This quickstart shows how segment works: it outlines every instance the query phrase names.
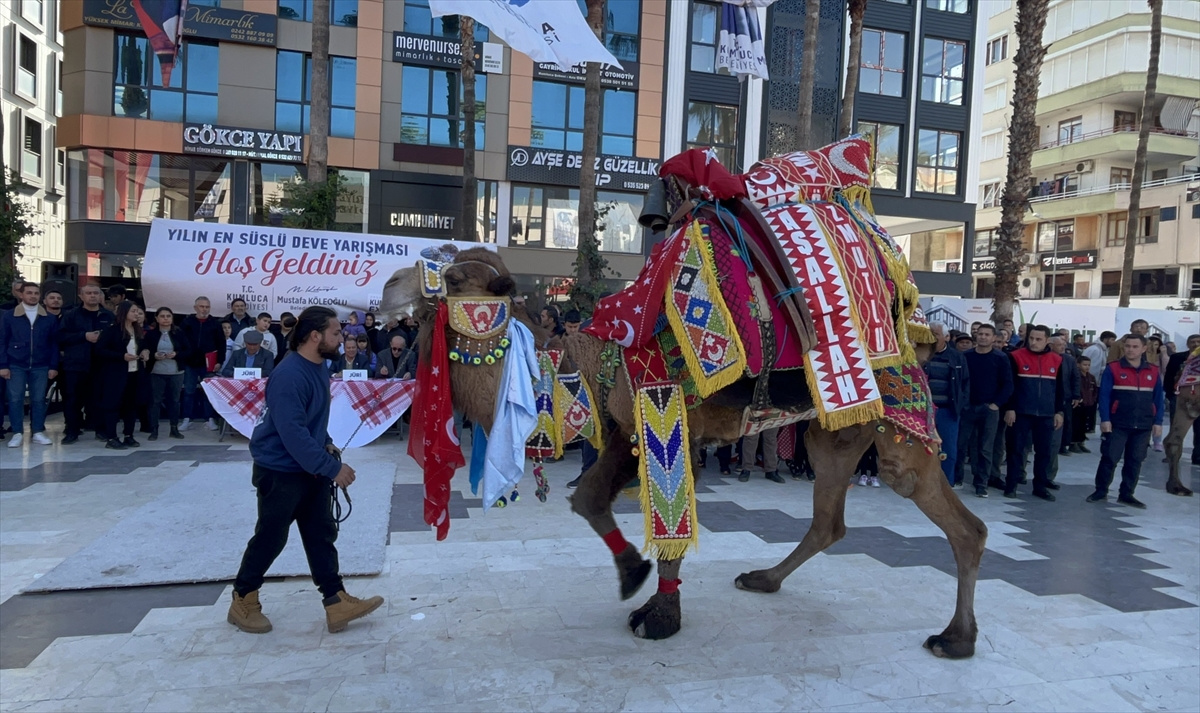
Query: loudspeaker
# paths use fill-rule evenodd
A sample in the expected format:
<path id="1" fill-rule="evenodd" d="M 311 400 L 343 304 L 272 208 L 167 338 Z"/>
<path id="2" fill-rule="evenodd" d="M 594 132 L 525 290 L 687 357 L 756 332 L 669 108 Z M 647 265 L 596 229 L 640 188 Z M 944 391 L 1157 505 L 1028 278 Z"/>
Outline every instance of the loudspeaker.
<path id="1" fill-rule="evenodd" d="M 52 290 L 58 291 L 62 296 L 64 310 L 74 307 L 78 301 L 78 267 L 77 263 L 59 262 L 42 262 L 42 271 L 41 290 L 43 295 Z"/>

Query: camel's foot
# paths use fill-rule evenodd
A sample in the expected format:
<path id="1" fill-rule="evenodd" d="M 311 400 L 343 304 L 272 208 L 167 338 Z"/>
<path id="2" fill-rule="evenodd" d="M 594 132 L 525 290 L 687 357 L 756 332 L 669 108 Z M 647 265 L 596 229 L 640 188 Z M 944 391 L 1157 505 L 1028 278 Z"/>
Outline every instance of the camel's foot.
<path id="1" fill-rule="evenodd" d="M 1169 479 L 1166 485 L 1166 492 L 1173 495 L 1184 496 L 1193 496 L 1193 491 L 1183 485 L 1179 479 L 1175 478 L 1173 479 Z"/>
<path id="2" fill-rule="evenodd" d="M 943 632 L 942 634 L 931 636 L 922 645 L 936 656 L 942 658 L 957 659 L 973 657 L 975 650 L 975 638 L 965 639 L 961 638 L 955 639 Z"/>
<path id="3" fill-rule="evenodd" d="M 619 555 L 615 555 L 614 559 L 618 572 L 620 583 L 620 596 L 622 601 L 629 599 L 640 589 L 649 575 L 652 568 L 651 562 L 643 559 L 635 546 L 630 543 Z"/>
<path id="4" fill-rule="evenodd" d="M 640 638 L 656 640 L 668 638 L 677 633 L 681 627 L 681 615 L 680 596 L 678 592 L 668 594 L 657 592 L 640 608 L 630 614 L 628 624 L 634 635 Z"/>
<path id="5" fill-rule="evenodd" d="M 767 570 L 758 570 L 752 572 L 740 574 L 735 580 L 735 586 L 739 589 L 763 593 L 773 593 L 778 592 L 781 586 L 781 582 L 777 582 L 769 575 Z"/>

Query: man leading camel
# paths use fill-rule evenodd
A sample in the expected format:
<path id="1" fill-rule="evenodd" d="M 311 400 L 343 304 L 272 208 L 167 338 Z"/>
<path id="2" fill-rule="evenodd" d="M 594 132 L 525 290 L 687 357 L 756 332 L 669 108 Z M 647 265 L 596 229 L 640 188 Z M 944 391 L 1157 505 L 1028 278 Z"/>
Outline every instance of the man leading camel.
<path id="1" fill-rule="evenodd" d="M 269 567 L 284 549 L 292 522 L 296 521 L 314 581 L 322 595 L 330 633 L 342 631 L 350 621 L 366 616 L 384 603 L 382 596 L 360 599 L 345 593 L 334 543 L 339 533 L 330 508 L 335 487 L 346 488 L 355 481 L 355 470 L 340 461 L 340 453 L 327 433 L 330 405 L 329 377 L 324 360 L 340 358 L 337 347 L 341 337 L 341 326 L 334 311 L 324 307 L 309 307 L 301 314 L 290 340 L 291 356 L 283 361 L 266 384 L 266 409 L 251 438 L 250 449 L 254 461 L 253 480 L 258 499 L 258 520 L 238 571 L 227 621 L 247 633 L 268 633 L 273 626 L 263 613 L 258 594 Z"/>
<path id="2" fill-rule="evenodd" d="M 1014 389 L 1005 413 L 1004 421 L 1013 431 L 1013 443 L 1008 455 L 1007 474 L 1004 497 L 1017 498 L 1016 489 L 1025 468 L 1026 450 L 1031 440 L 1034 448 L 1034 469 L 1033 492 L 1035 496 L 1048 501 L 1057 499 L 1050 491 L 1059 488 L 1048 477 L 1053 441 L 1053 432 L 1062 427 L 1065 405 L 1065 391 L 1061 373 L 1062 358 L 1048 348 L 1050 329 L 1042 325 L 1029 325 L 1026 331 L 1025 345 L 1011 353 L 1014 377 Z"/>
<path id="3" fill-rule="evenodd" d="M 1124 358 L 1107 365 L 1101 382 L 1099 398 L 1102 437 L 1101 458 L 1095 477 L 1095 492 L 1087 497 L 1088 503 L 1106 500 L 1117 462 L 1124 458 L 1118 502 L 1139 509 L 1147 507 L 1133 496 L 1151 437 L 1161 436 L 1165 401 L 1158 366 L 1144 358 L 1147 342 L 1143 335 L 1129 334 L 1123 340 Z"/>

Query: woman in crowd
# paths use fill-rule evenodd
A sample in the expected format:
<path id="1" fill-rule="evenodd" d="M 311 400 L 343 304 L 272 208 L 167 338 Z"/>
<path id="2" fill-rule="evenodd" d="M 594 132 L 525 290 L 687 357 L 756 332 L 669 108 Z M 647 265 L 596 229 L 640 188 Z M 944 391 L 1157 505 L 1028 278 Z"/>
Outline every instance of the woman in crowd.
<path id="1" fill-rule="evenodd" d="M 374 313 L 366 313 L 364 320 L 364 326 L 368 342 L 368 350 L 372 355 L 384 348 L 380 340 L 382 336 L 380 326 Z"/>
<path id="2" fill-rule="evenodd" d="M 185 363 L 191 353 L 191 346 L 182 330 L 174 325 L 174 314 L 169 307 L 160 307 L 155 314 L 156 324 L 147 330 L 144 338 L 146 349 L 152 353 L 147 366 L 150 375 L 151 399 L 149 411 L 150 441 L 158 440 L 161 411 L 165 400 L 170 427 L 170 438 L 184 439 L 178 428 L 180 399 L 184 372 L 181 365 Z"/>
<path id="3" fill-rule="evenodd" d="M 331 362 L 329 369 L 332 376 L 340 376 L 344 370 L 366 370 L 371 377 L 370 362 L 368 355 L 359 350 L 357 336 L 345 335 L 343 345 L 344 353 Z"/>
<path id="4" fill-rule="evenodd" d="M 126 300 L 118 304 L 114 322 L 103 330 L 93 350 L 100 363 L 99 371 L 102 413 L 101 426 L 104 430 L 103 437 L 107 438 L 106 448 L 118 450 L 141 445 L 133 436 L 135 419 L 142 401 L 140 376 L 150 355 L 144 344 L 142 324 L 144 320 L 144 311 L 133 302 Z M 123 440 L 119 439 L 116 431 L 118 419 L 123 420 Z"/>

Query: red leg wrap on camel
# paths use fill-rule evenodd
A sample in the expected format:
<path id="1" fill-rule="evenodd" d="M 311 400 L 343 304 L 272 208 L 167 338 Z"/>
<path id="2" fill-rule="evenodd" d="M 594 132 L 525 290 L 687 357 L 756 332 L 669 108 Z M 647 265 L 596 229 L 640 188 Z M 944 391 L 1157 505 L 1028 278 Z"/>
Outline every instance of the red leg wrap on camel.
<path id="1" fill-rule="evenodd" d="M 619 555 L 626 549 L 628 543 L 619 529 L 619 527 L 606 534 L 602 538 L 605 543 L 610 549 L 614 556 Z"/>
<path id="2" fill-rule="evenodd" d="M 682 582 L 682 579 L 676 579 L 670 580 L 660 577 L 659 579 L 658 592 L 665 594 L 673 594 L 677 593 Z"/>

